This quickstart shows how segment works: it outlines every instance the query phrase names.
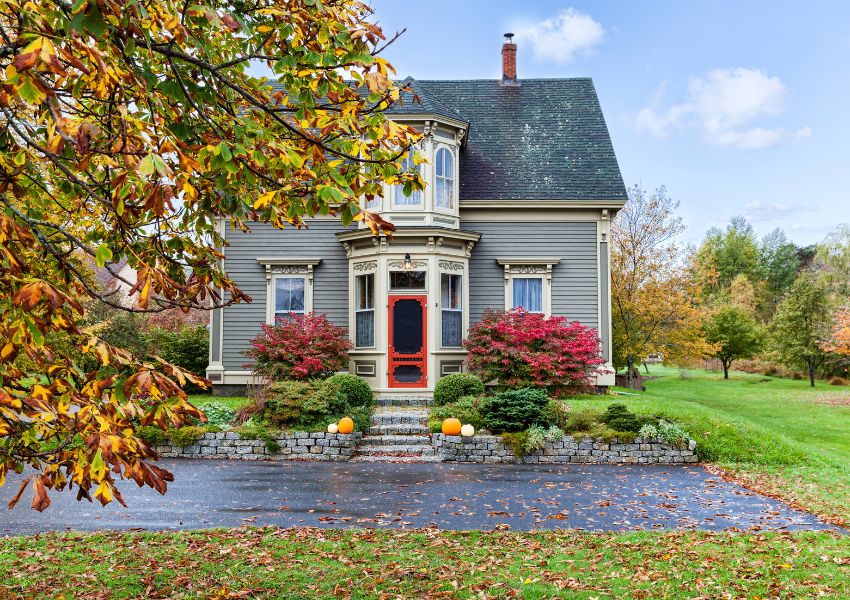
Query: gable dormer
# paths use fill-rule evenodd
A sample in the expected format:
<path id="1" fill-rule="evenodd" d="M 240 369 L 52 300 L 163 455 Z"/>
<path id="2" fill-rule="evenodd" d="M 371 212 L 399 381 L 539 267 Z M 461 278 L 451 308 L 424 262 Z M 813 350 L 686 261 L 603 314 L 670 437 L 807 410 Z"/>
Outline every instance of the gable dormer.
<path id="1" fill-rule="evenodd" d="M 401 103 L 388 112 L 393 120 L 406 124 L 423 132 L 424 136 L 420 143 L 404 158 L 404 167 L 408 169 L 419 168 L 426 184 L 425 189 L 405 195 L 401 185 L 385 186 L 383 198 L 376 198 L 364 206 L 370 210 L 380 212 L 383 217 L 397 226 L 437 226 L 457 229 L 459 225 L 459 190 L 460 150 L 468 132 L 469 124 L 455 111 L 444 104 L 414 79 L 408 77 L 401 85 L 411 90 L 403 93 Z M 413 164 L 414 152 L 418 152 L 426 160 L 418 165 Z"/>

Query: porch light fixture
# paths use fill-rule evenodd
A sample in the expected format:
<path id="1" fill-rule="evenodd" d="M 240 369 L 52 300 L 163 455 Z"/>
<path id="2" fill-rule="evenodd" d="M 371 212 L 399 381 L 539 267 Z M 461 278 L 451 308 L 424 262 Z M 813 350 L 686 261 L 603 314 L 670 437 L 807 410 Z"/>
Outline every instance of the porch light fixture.
<path id="1" fill-rule="evenodd" d="M 406 271 L 410 271 L 413 270 L 414 266 L 409 253 L 406 253 L 402 264 L 402 269 Z"/>

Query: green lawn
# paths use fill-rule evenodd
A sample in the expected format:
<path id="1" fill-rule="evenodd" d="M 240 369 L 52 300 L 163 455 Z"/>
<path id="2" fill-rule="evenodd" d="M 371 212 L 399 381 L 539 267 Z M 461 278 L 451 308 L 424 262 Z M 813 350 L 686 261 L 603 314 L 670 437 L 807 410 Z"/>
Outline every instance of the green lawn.
<path id="1" fill-rule="evenodd" d="M 722 375 L 703 371 L 685 371 L 659 366 L 650 367 L 650 374 L 659 378 L 646 381 L 647 391 L 637 396 L 587 397 L 570 401 L 571 406 L 578 408 L 589 406 L 603 408 L 614 401 L 625 403 L 635 411 L 668 416 L 679 421 L 698 443 L 702 459 L 728 469 L 749 485 L 835 519 L 850 522 L 850 388 L 830 386 L 820 381 L 814 390 L 806 382 L 733 372 L 727 382 Z"/>
<path id="2" fill-rule="evenodd" d="M 237 410 L 248 403 L 250 401 L 245 397 L 214 397 L 210 395 L 190 395 L 189 398 L 190 402 L 196 406 L 201 407 L 208 402 L 215 401 L 226 405 L 235 410 Z"/>
<path id="3" fill-rule="evenodd" d="M 238 529 L 234 530 L 166 533 L 63 533 L 0 540 L 1 597 L 211 597 L 385 597 L 389 598 L 432 597 L 463 598 L 495 597 L 646 598 L 784 597 L 850 597 L 850 538 L 824 533 L 713 534 L 698 532 L 634 532 L 619 534 L 594 534 L 576 531 L 540 533 L 336 530 L 302 529 Z"/>

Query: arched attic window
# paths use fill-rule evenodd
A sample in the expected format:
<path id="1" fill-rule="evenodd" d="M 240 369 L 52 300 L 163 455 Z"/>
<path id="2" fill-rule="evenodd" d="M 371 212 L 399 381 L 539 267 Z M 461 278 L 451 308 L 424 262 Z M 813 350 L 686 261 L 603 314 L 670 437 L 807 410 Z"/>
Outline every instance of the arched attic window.
<path id="1" fill-rule="evenodd" d="M 451 151 L 444 147 L 442 147 L 437 150 L 435 157 L 435 203 L 438 208 L 452 209 L 454 198 L 454 160 Z"/>

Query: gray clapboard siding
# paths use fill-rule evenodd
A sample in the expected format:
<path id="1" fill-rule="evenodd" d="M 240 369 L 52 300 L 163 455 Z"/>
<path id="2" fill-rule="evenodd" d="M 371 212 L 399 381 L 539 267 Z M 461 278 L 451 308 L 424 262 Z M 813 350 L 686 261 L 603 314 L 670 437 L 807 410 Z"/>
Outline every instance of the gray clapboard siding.
<path id="1" fill-rule="evenodd" d="M 595 222 L 543 222 L 469 221 L 463 220 L 460 228 L 482 233 L 482 237 L 473 250 L 470 260 L 470 323 L 477 322 L 486 308 L 504 309 L 504 269 L 495 260 L 506 257 L 558 257 L 562 261 L 552 269 L 552 314 L 566 317 L 592 327 L 598 327 L 597 235 Z"/>
<path id="2" fill-rule="evenodd" d="M 258 257 L 321 257 L 321 263 L 314 269 L 313 290 L 313 312 L 326 314 L 331 321 L 340 326 L 348 327 L 348 265 L 346 253 L 334 234 L 344 229 L 337 220 L 318 220 L 310 223 L 307 229 L 286 228 L 282 231 L 263 223 L 252 224 L 250 233 L 246 234 L 228 227 L 225 236 L 230 245 L 225 248 L 225 268 L 241 290 L 253 298 L 253 302 L 232 305 L 224 309 L 223 364 L 226 370 L 242 370 L 247 360 L 243 353 L 250 345 L 250 340 L 257 335 L 266 318 L 266 283 L 264 267 L 257 263 Z"/>

